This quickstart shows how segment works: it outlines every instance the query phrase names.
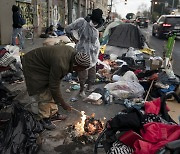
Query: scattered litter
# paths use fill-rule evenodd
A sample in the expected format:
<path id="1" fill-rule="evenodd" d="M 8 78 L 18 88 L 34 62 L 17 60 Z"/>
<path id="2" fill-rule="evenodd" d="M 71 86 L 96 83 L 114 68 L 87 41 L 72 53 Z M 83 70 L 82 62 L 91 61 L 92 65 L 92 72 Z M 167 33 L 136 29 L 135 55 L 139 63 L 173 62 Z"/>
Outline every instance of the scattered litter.
<path id="1" fill-rule="evenodd" d="M 78 99 L 74 97 L 70 99 L 71 102 L 75 102 L 79 100 Z"/>
<path id="2" fill-rule="evenodd" d="M 102 95 L 98 93 L 92 92 L 94 93 L 91 93 L 88 97 L 83 100 L 83 101 L 93 104 L 99 105 L 103 103 L 103 100 L 101 99 L 102 97 Z"/>
<path id="3" fill-rule="evenodd" d="M 69 83 L 73 85 L 77 85 L 78 83 L 74 81 L 70 81 Z"/>
<path id="4" fill-rule="evenodd" d="M 70 93 L 71 92 L 70 89 L 66 89 L 66 93 Z"/>
<path id="5" fill-rule="evenodd" d="M 78 84 L 79 85 L 75 85 L 71 86 L 71 89 L 75 90 L 79 90 L 80 89 L 80 85 Z"/>

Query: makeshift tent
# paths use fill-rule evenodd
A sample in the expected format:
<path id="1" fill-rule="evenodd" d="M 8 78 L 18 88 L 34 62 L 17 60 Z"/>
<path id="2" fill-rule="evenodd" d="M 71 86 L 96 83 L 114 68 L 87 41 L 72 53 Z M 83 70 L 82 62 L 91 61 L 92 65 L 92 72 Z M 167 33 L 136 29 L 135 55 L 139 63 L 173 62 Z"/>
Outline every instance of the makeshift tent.
<path id="1" fill-rule="evenodd" d="M 126 24 L 121 24 L 111 29 L 111 33 L 109 37 L 108 45 L 113 46 L 119 47 L 126 48 L 132 47 L 140 49 L 143 48 L 145 42 L 145 38 L 141 33 L 138 27 L 134 25 L 125 23 Z"/>
<path id="2" fill-rule="evenodd" d="M 102 43 L 102 45 L 106 44 L 109 38 L 110 30 L 114 27 L 118 26 L 118 25 L 122 24 L 122 21 L 118 20 L 117 20 L 113 22 L 112 22 L 109 24 L 107 26 L 103 34 L 102 41 L 101 45 Z"/>

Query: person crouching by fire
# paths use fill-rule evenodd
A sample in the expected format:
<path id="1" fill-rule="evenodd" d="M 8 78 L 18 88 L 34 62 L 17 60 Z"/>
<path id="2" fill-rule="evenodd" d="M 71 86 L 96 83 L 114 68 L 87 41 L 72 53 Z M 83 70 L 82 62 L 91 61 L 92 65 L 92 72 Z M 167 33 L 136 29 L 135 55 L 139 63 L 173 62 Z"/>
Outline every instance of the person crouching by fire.
<path id="1" fill-rule="evenodd" d="M 87 69 L 90 65 L 90 57 L 85 53 L 75 51 L 75 49 L 69 46 L 63 45 L 54 45 L 56 46 L 41 47 L 33 50 L 27 53 L 22 59 L 23 71 L 26 83 L 28 94 L 33 97 L 33 98 L 38 104 L 38 117 L 40 117 L 42 123 L 45 129 L 51 130 L 56 128 L 56 126 L 51 120 L 52 116 L 56 115 L 56 119 L 61 120 L 65 120 L 67 116 L 58 114 L 58 105 L 61 105 L 64 110 L 71 111 L 71 106 L 65 102 L 61 94 L 60 87 L 61 79 L 70 72 L 75 71 L 79 72 Z"/>

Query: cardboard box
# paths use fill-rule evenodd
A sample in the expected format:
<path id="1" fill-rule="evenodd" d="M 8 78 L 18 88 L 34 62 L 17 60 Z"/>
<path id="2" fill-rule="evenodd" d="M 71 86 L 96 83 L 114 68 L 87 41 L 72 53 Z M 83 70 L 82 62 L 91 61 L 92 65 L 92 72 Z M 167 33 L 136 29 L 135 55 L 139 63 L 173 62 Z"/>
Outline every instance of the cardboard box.
<path id="1" fill-rule="evenodd" d="M 160 68 L 161 68 L 163 62 L 162 58 L 156 57 L 152 57 L 154 58 L 150 58 L 150 69 L 152 70 L 156 70 Z"/>

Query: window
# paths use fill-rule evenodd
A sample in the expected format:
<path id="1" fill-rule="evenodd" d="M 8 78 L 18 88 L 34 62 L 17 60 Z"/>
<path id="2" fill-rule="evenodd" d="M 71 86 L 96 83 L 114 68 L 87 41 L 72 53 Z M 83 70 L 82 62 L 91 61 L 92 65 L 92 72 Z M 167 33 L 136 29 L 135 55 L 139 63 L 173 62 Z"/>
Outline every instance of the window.
<path id="1" fill-rule="evenodd" d="M 165 18 L 166 17 L 159 17 L 161 18 L 157 21 L 160 22 L 164 22 Z"/>
<path id="2" fill-rule="evenodd" d="M 178 24 L 179 23 L 180 25 L 180 17 L 170 17 L 166 18 L 166 23 L 174 24 Z"/>

